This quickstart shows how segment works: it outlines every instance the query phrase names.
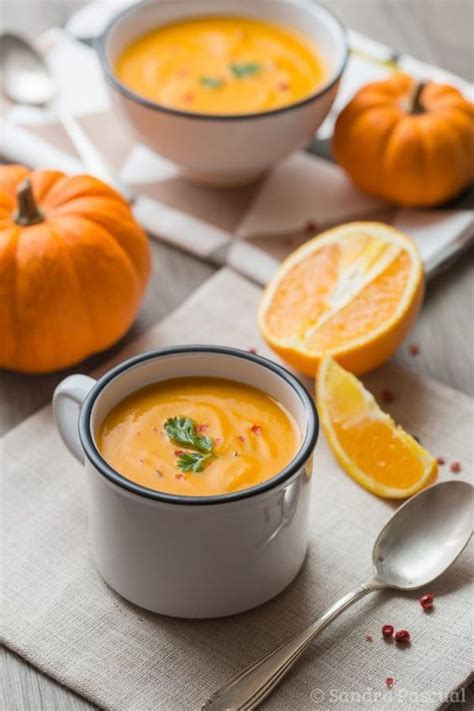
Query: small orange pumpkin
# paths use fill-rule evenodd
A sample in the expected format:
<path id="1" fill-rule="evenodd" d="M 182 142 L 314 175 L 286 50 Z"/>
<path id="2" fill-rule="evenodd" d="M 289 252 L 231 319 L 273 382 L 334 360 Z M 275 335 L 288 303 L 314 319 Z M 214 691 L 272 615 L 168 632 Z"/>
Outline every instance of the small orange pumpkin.
<path id="1" fill-rule="evenodd" d="M 336 123 L 333 141 L 333 156 L 360 188 L 379 197 L 407 206 L 430 206 L 446 201 L 468 186 L 474 178 L 474 107 L 455 87 L 433 83 L 417 84 L 411 77 L 397 72 L 386 80 L 368 84 L 361 89 L 340 113 Z"/>
<path id="2" fill-rule="evenodd" d="M 69 177 L 60 172 L 48 170 L 29 171 L 24 167 L 16 165 L 0 166 L 0 367 L 28 373 L 48 372 L 73 365 L 86 357 L 109 347 L 125 333 L 134 319 L 142 299 L 150 274 L 150 252 L 146 234 L 134 220 L 127 204 L 118 193 L 97 179 L 86 175 Z"/>

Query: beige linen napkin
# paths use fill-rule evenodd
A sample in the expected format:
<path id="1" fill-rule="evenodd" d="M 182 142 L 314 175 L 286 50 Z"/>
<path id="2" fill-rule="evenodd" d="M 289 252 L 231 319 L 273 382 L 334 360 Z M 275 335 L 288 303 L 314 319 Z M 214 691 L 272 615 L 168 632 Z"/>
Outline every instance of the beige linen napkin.
<path id="1" fill-rule="evenodd" d="M 329 604 L 370 576 L 370 556 L 373 539 L 394 510 L 394 504 L 376 498 L 358 486 L 339 469 L 321 435 L 316 451 L 310 522 L 310 548 L 302 573 L 288 589 L 266 605 L 237 617 L 208 621 L 190 621 L 167 618 L 145 612 L 121 599 L 101 580 L 92 563 L 87 545 L 87 518 L 83 471 L 61 443 L 48 405 L 2 438 L 4 556 L 3 595 L 3 630 L 6 644 L 41 670 L 101 706 L 116 711 L 186 711 L 198 709 L 207 696 L 237 672 L 324 611 Z M 322 709 L 386 710 L 395 707 L 404 711 L 438 708 L 471 672 L 471 644 L 472 622 L 469 583 L 473 556 L 466 551 L 449 573 L 429 588 L 437 598 L 433 613 L 424 613 L 417 601 L 418 593 L 408 595 L 382 594 L 364 600 L 341 617 L 322 634 L 263 708 L 277 711 Z M 223 270 L 210 280 L 177 312 L 127 347 L 113 362 L 145 350 L 171 344 L 193 342 L 219 343 L 257 349 L 269 356 L 255 330 L 255 310 L 260 290 L 229 270 Z M 390 408 L 396 418 L 436 455 L 461 460 L 464 477 L 472 465 L 471 443 L 472 405 L 470 398 L 432 381 L 388 365 L 371 374 L 366 380 L 375 396 L 389 386 L 397 396 Z M 380 628 L 385 623 L 410 630 L 413 643 L 404 651 L 381 639 Z M 390 676 L 396 680 L 392 691 L 385 687 L 384 680 Z M 453 478 L 446 466 L 442 470 L 442 478 Z"/>

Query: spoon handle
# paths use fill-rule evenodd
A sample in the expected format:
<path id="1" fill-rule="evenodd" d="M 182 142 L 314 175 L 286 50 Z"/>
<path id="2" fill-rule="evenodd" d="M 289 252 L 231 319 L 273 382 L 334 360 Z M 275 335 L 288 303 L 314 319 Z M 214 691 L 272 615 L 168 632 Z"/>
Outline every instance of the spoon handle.
<path id="1" fill-rule="evenodd" d="M 73 115 L 63 108 L 56 104 L 55 110 L 63 126 L 77 151 L 84 166 L 87 171 L 113 188 L 122 195 L 127 202 L 131 203 L 134 197 L 130 189 L 118 180 L 114 170 L 107 162 L 101 153 L 92 142 L 83 130 Z"/>
<path id="2" fill-rule="evenodd" d="M 342 597 L 321 616 L 304 629 L 298 632 L 276 649 L 261 658 L 235 677 L 223 687 L 212 695 L 202 708 L 207 710 L 218 711 L 251 711 L 257 708 L 260 704 L 274 689 L 292 667 L 315 636 L 340 614 L 355 602 L 370 592 L 381 589 L 385 586 L 377 581 L 370 581 Z"/>

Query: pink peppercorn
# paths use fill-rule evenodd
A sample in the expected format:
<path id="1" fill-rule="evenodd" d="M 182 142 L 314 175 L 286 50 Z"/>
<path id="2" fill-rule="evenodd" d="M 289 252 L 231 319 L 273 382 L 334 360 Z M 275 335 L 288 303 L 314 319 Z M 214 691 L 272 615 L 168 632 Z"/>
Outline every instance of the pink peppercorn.
<path id="1" fill-rule="evenodd" d="M 396 632 L 395 637 L 395 641 L 399 644 L 405 644 L 409 643 L 410 639 L 410 633 L 406 630 L 400 630 Z"/>
<path id="2" fill-rule="evenodd" d="M 387 624 L 382 626 L 382 635 L 387 638 L 392 637 L 394 633 L 394 629 L 393 625 Z"/>
<path id="3" fill-rule="evenodd" d="M 382 391 L 381 396 L 383 402 L 387 404 L 391 403 L 394 399 L 394 395 L 392 391 L 391 391 L 387 389 Z"/>
<path id="4" fill-rule="evenodd" d="M 434 599 L 433 595 L 428 593 L 428 594 L 423 595 L 419 600 L 420 604 L 424 610 L 428 610 L 432 609 L 434 601 Z"/>
<path id="5" fill-rule="evenodd" d="M 388 688 L 392 688 L 395 682 L 395 680 L 391 677 L 387 677 L 385 681 L 385 684 Z"/>
<path id="6" fill-rule="evenodd" d="M 453 473 L 459 473 L 461 470 L 462 469 L 461 464 L 459 461 L 454 461 L 450 466 L 450 471 Z"/>

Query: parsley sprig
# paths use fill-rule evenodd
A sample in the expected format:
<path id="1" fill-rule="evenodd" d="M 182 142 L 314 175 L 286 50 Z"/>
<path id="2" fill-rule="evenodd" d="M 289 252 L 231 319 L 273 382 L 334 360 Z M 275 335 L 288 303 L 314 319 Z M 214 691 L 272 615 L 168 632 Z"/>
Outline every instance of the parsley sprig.
<path id="1" fill-rule="evenodd" d="M 175 444 L 193 451 L 180 453 L 177 464 L 179 469 L 184 472 L 192 471 L 197 473 L 203 471 L 208 461 L 214 457 L 214 444 L 212 438 L 202 435 L 197 434 L 197 427 L 195 421 L 188 417 L 178 416 L 167 419 L 164 425 L 164 430 L 171 441 Z"/>

